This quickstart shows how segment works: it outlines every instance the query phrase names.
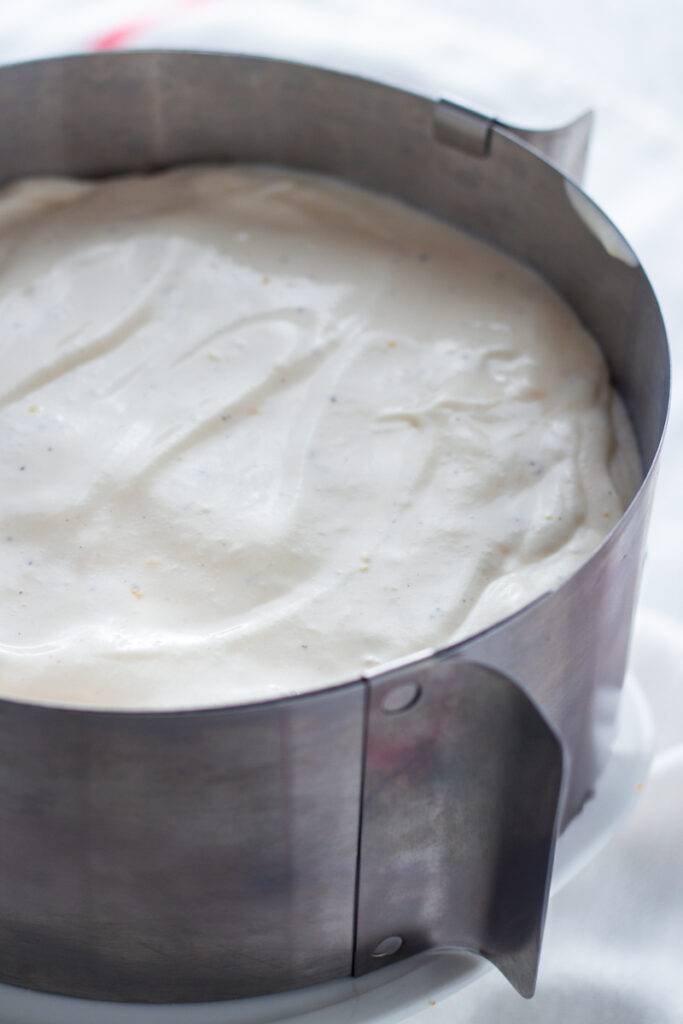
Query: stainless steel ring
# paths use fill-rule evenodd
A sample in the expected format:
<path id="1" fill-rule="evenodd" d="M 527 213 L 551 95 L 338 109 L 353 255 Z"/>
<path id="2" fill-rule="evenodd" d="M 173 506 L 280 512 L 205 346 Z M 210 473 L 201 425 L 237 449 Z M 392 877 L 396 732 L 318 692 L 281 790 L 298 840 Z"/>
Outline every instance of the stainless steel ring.
<path id="1" fill-rule="evenodd" d="M 390 194 L 464 228 L 538 270 L 565 297 L 601 344 L 638 436 L 645 476 L 638 494 L 604 543 L 564 585 L 474 638 L 340 687 L 261 705 L 170 713 L 105 713 L 0 700 L 0 981 L 99 999 L 170 1002 L 212 1000 L 262 994 L 367 971 L 437 945 L 473 949 L 492 960 L 524 995 L 533 992 L 556 831 L 582 808 L 606 760 L 623 676 L 660 446 L 668 408 L 669 360 L 662 318 L 648 280 L 626 241 L 577 186 L 506 127 L 463 108 L 357 78 L 295 64 L 244 56 L 137 52 L 57 59 L 0 69 L 0 181 L 36 174 L 105 175 L 200 161 L 260 161 L 320 171 Z M 586 139 L 583 120 L 570 138 L 572 169 L 579 169 Z M 528 138 L 561 158 L 567 136 Z"/>

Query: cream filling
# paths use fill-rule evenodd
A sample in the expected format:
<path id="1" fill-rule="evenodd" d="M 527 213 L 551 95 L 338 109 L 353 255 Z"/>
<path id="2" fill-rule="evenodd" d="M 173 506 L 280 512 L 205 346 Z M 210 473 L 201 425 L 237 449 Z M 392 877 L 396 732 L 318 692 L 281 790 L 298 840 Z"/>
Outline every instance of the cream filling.
<path id="1" fill-rule="evenodd" d="M 442 647 L 489 626 L 570 577 L 615 524 L 639 483 L 641 471 L 633 434 L 598 348 L 563 301 L 537 276 L 484 244 L 396 202 L 320 178 L 265 167 L 190 168 L 96 183 L 52 179 L 21 182 L 0 197 L 0 437 L 0 577 L 1 595 L 0 694 L 20 698 L 108 708 L 179 708 L 247 702 L 304 691 L 344 680 L 420 649 Z"/>

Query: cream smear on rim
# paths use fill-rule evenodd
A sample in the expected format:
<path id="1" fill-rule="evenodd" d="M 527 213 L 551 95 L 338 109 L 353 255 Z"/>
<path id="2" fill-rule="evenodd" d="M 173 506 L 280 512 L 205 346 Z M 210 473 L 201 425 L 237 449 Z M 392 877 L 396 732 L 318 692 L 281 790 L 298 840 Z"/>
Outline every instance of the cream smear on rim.
<path id="1" fill-rule="evenodd" d="M 47 178 L 5 188 L 0 199 L 0 496 L 0 691 L 4 696 L 105 708 L 166 709 L 249 702 L 334 684 L 419 649 L 443 647 L 490 625 L 570 577 L 613 527 L 641 480 L 641 468 L 631 428 L 598 348 L 565 303 L 536 275 L 482 243 L 400 203 L 321 178 L 265 167 L 188 168 L 97 183 Z"/>

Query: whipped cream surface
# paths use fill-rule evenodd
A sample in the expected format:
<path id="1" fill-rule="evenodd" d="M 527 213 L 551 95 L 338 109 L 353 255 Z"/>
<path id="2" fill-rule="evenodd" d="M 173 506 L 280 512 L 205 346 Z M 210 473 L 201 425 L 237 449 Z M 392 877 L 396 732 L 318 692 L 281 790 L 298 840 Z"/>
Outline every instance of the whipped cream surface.
<path id="1" fill-rule="evenodd" d="M 339 683 L 418 650 L 444 647 L 489 626 L 569 578 L 613 527 L 641 481 L 641 466 L 632 430 L 598 347 L 566 304 L 534 273 L 471 237 L 402 204 L 328 179 L 273 168 L 238 166 L 189 168 L 96 182 L 41 178 L 13 184 L 0 193 L 0 624 L 0 696 L 109 709 L 177 709 L 259 701 Z"/>

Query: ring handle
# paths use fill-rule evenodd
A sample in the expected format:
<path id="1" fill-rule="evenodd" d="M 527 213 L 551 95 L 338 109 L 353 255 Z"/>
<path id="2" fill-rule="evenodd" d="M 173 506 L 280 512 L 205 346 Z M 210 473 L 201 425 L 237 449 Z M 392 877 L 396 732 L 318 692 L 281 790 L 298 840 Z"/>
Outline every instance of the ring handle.
<path id="1" fill-rule="evenodd" d="M 479 157 L 485 157 L 489 151 L 492 133 L 497 132 L 513 138 L 534 150 L 552 163 L 564 174 L 578 183 L 582 181 L 584 175 L 593 121 L 593 111 L 587 110 L 566 125 L 545 129 L 522 128 L 505 123 L 490 115 L 449 100 L 442 99 L 437 102 L 434 109 L 434 134 L 439 141 Z"/>
<path id="2" fill-rule="evenodd" d="M 360 975 L 419 952 L 444 946 L 480 953 L 499 968 L 521 994 L 530 997 L 534 991 L 565 777 L 563 743 L 538 707 L 518 683 L 488 666 L 446 658 L 418 662 L 369 680 L 358 878 L 354 974 Z"/>

